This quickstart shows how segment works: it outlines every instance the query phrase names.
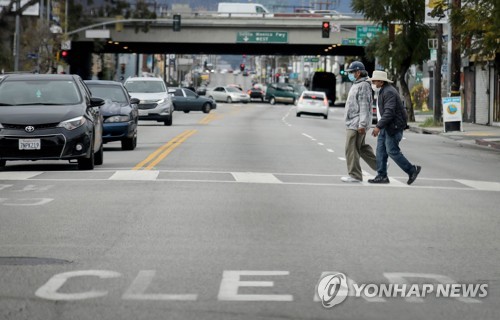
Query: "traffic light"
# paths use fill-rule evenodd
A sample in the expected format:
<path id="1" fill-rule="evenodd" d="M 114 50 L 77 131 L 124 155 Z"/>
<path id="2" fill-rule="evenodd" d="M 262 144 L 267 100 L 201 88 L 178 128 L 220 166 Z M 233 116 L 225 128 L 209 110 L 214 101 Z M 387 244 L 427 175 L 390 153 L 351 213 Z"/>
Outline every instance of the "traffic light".
<path id="1" fill-rule="evenodd" d="M 60 53 L 60 57 L 64 62 L 69 64 L 69 51 L 65 50 L 62 50 Z"/>
<path id="2" fill-rule="evenodd" d="M 240 71 L 242 71 L 242 73 L 245 69 L 245 64 L 241 63 L 243 64 L 240 64 Z"/>
<path id="3" fill-rule="evenodd" d="M 339 68 L 339 73 L 342 79 L 342 82 L 347 82 L 348 80 L 348 76 L 346 70 L 345 72 L 345 68 L 344 64 L 341 64 Z"/>
<path id="4" fill-rule="evenodd" d="M 181 31 L 181 15 L 177 14 L 173 15 L 173 30 L 174 32 L 178 32 Z"/>
<path id="5" fill-rule="evenodd" d="M 323 21 L 322 24 L 322 38 L 329 38 L 330 36 L 330 22 L 326 21 Z"/>

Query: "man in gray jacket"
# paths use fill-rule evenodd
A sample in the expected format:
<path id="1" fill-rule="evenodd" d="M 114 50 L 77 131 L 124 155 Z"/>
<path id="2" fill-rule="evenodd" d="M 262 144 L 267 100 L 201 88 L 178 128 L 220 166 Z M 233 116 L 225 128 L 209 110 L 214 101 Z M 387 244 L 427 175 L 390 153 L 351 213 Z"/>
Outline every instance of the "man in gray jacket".
<path id="1" fill-rule="evenodd" d="M 349 79 L 354 83 L 349 92 L 345 107 L 346 139 L 345 152 L 348 172 L 349 176 L 340 178 L 344 182 L 362 182 L 362 172 L 360 162 L 360 156 L 374 171 L 377 168 L 375 155 L 371 146 L 365 143 L 366 132 L 369 128 L 372 121 L 372 106 L 373 100 L 371 84 L 368 81 L 368 75 L 363 63 L 358 61 L 354 61 L 349 66 L 347 70 Z"/>
<path id="2" fill-rule="evenodd" d="M 415 181 L 421 170 L 421 166 L 416 166 L 410 163 L 400 150 L 399 143 L 403 136 L 403 132 L 407 125 L 407 112 L 396 89 L 391 85 L 392 81 L 387 78 L 387 73 L 383 71 L 374 71 L 371 80 L 375 91 L 378 91 L 377 106 L 379 118 L 376 126 L 373 131 L 372 136 L 377 137 L 377 176 L 373 179 L 367 180 L 370 183 L 386 184 L 390 182 L 387 176 L 387 159 L 389 157 L 404 171 L 408 174 L 409 178 L 406 184 L 410 185 Z"/>

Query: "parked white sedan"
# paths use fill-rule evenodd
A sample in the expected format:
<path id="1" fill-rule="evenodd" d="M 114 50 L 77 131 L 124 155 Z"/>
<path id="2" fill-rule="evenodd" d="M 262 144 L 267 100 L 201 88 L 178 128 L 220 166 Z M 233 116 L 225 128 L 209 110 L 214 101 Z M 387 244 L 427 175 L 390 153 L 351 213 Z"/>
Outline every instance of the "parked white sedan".
<path id="1" fill-rule="evenodd" d="M 326 119 L 328 118 L 329 104 L 325 93 L 317 91 L 303 91 L 299 100 L 296 107 L 296 116 L 299 117 L 303 114 L 307 115 L 311 115 L 322 116 Z"/>
<path id="2" fill-rule="evenodd" d="M 216 87 L 207 91 L 206 94 L 207 97 L 216 101 L 221 101 L 229 103 L 235 102 L 239 102 L 248 103 L 250 100 L 250 96 L 244 92 L 234 87 L 226 86 L 222 86 L 220 87 Z"/>

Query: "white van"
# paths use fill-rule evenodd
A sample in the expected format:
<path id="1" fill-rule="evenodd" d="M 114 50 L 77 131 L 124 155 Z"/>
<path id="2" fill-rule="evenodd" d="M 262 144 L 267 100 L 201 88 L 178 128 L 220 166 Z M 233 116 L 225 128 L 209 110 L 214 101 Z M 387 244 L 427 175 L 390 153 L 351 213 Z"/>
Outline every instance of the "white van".
<path id="1" fill-rule="evenodd" d="M 218 16 L 243 17 L 260 17 L 258 16 L 272 17 L 272 15 L 268 9 L 263 6 L 259 4 L 253 3 L 222 3 L 224 2 L 218 4 Z"/>

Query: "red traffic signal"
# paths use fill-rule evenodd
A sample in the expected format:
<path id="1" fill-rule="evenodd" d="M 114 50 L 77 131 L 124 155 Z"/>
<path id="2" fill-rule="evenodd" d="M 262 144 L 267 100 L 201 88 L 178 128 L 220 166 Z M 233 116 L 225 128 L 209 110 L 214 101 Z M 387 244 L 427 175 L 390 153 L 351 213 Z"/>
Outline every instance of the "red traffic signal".
<path id="1" fill-rule="evenodd" d="M 330 36 L 330 22 L 326 21 L 323 21 L 322 24 L 322 38 L 329 38 Z"/>
<path id="2" fill-rule="evenodd" d="M 245 64 L 241 63 L 243 64 L 240 64 L 240 71 L 244 71 L 245 69 Z"/>
<path id="3" fill-rule="evenodd" d="M 64 58 L 66 58 L 68 55 L 68 51 L 64 50 L 61 52 L 61 57 Z"/>

